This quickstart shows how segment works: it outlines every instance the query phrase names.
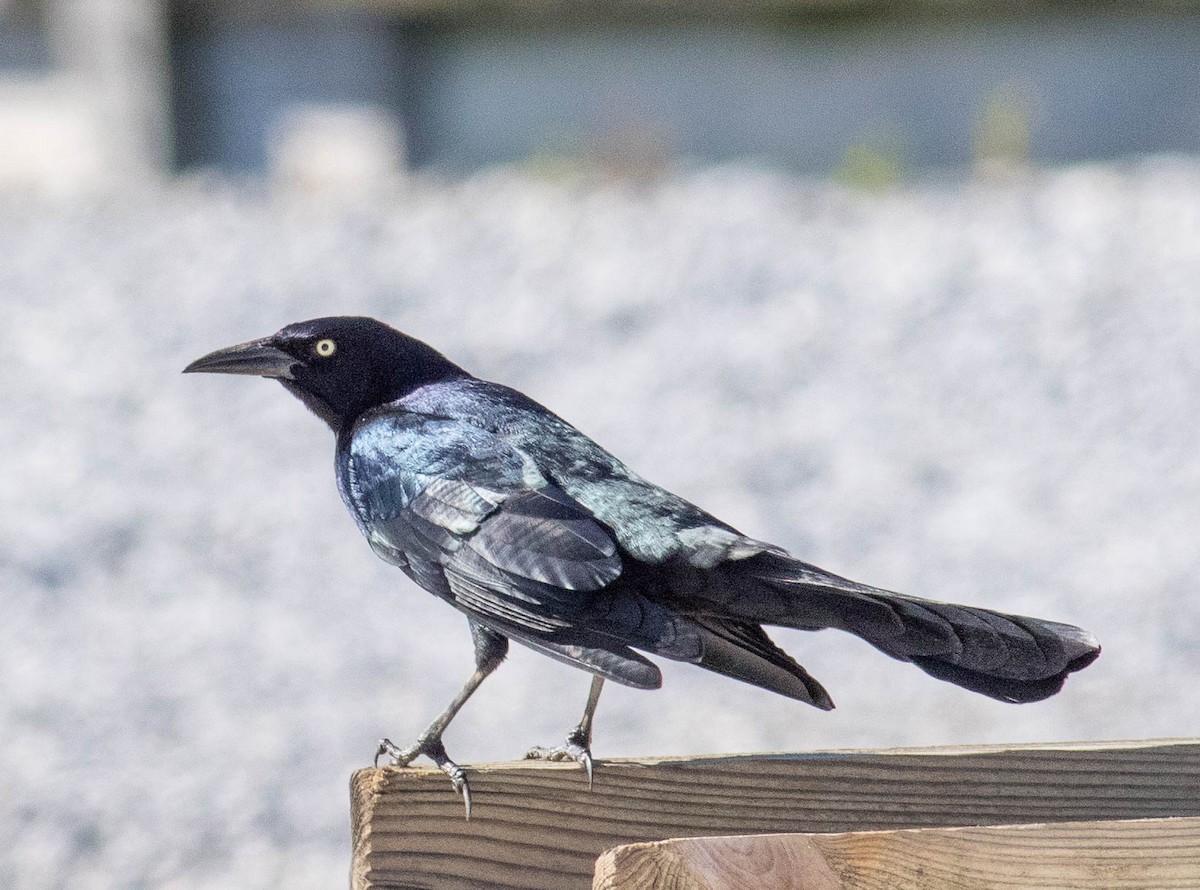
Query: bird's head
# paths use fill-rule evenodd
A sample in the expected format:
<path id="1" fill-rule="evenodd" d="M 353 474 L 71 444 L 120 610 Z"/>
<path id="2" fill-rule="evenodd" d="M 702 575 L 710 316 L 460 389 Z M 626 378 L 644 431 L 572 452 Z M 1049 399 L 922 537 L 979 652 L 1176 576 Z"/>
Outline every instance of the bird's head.
<path id="1" fill-rule="evenodd" d="M 365 411 L 394 400 L 426 384 L 470 375 L 426 344 L 373 319 L 362 317 L 328 317 L 290 324 L 273 335 L 211 352 L 188 365 L 183 373 L 203 372 L 251 375 L 277 379 L 338 432 Z"/>

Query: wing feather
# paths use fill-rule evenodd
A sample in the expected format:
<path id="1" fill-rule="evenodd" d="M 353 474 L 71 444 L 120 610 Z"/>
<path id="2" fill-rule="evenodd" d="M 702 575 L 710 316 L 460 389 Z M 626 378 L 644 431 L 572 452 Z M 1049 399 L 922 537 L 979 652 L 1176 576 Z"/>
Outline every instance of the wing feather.
<path id="1" fill-rule="evenodd" d="M 527 643 L 533 640 L 558 657 L 640 686 L 653 681 L 641 660 L 630 661 L 628 646 L 694 662 L 703 656 L 703 644 L 696 629 L 686 620 L 618 583 L 623 573 L 622 555 L 611 531 L 568 494 L 538 472 L 527 457 L 502 440 L 475 427 L 441 419 L 397 413 L 378 417 L 351 439 L 344 460 L 343 494 L 376 552 L 405 569 L 418 584 L 444 598 L 475 619 Z"/>

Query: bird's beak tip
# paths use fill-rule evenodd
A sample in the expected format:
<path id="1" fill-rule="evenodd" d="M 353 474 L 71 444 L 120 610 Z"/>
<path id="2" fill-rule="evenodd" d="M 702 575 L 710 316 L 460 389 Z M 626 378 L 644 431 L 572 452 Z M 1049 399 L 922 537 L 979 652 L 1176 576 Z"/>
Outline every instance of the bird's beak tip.
<path id="1" fill-rule="evenodd" d="M 187 365 L 181 373 L 221 373 L 285 379 L 294 379 L 293 368 L 299 363 L 297 359 L 265 340 L 257 340 L 220 349 L 199 358 Z"/>

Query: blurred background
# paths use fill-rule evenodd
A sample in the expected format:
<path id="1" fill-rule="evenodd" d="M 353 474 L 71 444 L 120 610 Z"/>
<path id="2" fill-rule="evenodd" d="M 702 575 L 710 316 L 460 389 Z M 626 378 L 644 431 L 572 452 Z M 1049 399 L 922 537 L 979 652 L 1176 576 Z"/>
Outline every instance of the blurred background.
<path id="1" fill-rule="evenodd" d="M 349 859 L 347 781 L 385 735 L 407 743 L 452 696 L 472 667 L 466 622 L 371 555 L 335 494 L 330 433 L 272 382 L 178 376 L 200 354 L 315 315 L 369 313 L 430 342 L 479 375 L 511 384 L 549 405 L 642 472 L 744 530 L 836 572 L 891 589 L 1078 623 L 1100 636 L 1106 654 L 1054 699 L 1018 709 L 937 682 L 843 635 L 778 632 L 777 639 L 827 685 L 840 707 L 829 715 L 698 670 L 667 663 L 662 691 L 605 690 L 594 749 L 602 757 L 854 747 L 1195 736 L 1200 725 L 1200 421 L 1200 4 L 627 1 L 593 7 L 542 0 L 239 3 L 136 0 L 0 1 L 0 457 L 0 886 L 16 888 L 323 888 L 345 884 Z M 447 748 L 461 762 L 508 759 L 561 739 L 582 708 L 588 676 L 518 648 L 447 732 Z"/>

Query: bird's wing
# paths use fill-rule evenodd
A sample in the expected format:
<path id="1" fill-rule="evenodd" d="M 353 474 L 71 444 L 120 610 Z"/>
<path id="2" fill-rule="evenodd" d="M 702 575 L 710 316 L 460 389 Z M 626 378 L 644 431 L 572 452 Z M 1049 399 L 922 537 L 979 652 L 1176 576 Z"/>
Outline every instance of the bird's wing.
<path id="1" fill-rule="evenodd" d="M 339 472 L 344 497 L 372 546 L 382 557 L 405 568 L 419 584 L 486 624 L 521 641 L 615 651 L 627 645 L 678 658 L 699 659 L 703 645 L 687 623 L 635 592 L 614 584 L 623 573 L 622 554 L 609 530 L 559 487 L 548 481 L 529 457 L 494 434 L 456 420 L 398 411 L 378 414 L 359 424 L 340 453 Z"/>

